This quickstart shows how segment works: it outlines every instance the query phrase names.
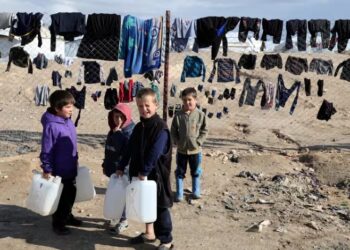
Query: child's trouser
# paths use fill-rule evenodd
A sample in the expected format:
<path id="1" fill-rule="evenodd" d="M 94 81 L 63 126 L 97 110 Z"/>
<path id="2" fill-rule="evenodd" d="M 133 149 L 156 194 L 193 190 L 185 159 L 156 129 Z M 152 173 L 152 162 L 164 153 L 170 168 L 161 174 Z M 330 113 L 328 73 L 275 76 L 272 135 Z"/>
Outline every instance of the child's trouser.
<path id="1" fill-rule="evenodd" d="M 170 212 L 168 208 L 163 208 L 157 207 L 157 219 L 154 223 L 154 229 L 156 237 L 156 238 L 160 240 L 161 244 L 166 244 L 171 243 L 173 239 L 172 234 L 172 222 Z"/>
<path id="2" fill-rule="evenodd" d="M 75 178 L 73 179 L 68 179 L 62 180 L 63 187 L 62 192 L 56 212 L 52 215 L 52 226 L 55 227 L 62 227 L 66 225 L 68 220 L 72 215 L 71 214 L 72 208 L 76 197 L 76 193 Z"/>

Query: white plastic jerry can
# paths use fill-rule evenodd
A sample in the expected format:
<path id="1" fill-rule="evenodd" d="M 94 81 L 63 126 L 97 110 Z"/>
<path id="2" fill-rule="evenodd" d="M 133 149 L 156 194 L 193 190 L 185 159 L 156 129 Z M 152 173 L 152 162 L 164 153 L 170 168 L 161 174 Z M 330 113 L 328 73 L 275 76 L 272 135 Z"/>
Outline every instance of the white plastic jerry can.
<path id="1" fill-rule="evenodd" d="M 93 184 L 91 179 L 90 172 L 88 168 L 84 166 L 80 166 L 78 169 L 78 173 L 76 179 L 76 188 L 77 190 L 76 195 L 75 202 L 80 202 L 92 200 L 96 195 L 96 192 Z"/>
<path id="2" fill-rule="evenodd" d="M 145 180 L 141 180 L 133 178 L 132 182 L 127 186 L 126 191 L 126 215 L 127 219 L 137 222 L 144 223 L 151 223 L 157 220 L 157 186 L 155 181 Z"/>
<path id="3" fill-rule="evenodd" d="M 63 186 L 61 183 L 61 177 L 57 176 L 51 176 L 48 180 L 42 177 L 42 173 L 38 172 L 39 171 L 34 171 L 34 176 L 33 176 L 31 188 L 29 192 L 29 195 L 26 201 L 26 207 L 30 210 L 43 216 L 52 215 L 57 209 L 60 198 L 62 192 Z"/>
<path id="4" fill-rule="evenodd" d="M 109 181 L 106 192 L 104 202 L 104 216 L 106 219 L 113 220 L 119 220 L 122 216 L 123 212 L 125 208 L 126 200 L 126 188 L 129 184 L 128 177 L 125 175 L 121 176 L 123 177 L 118 177 L 114 174 L 112 174 Z"/>

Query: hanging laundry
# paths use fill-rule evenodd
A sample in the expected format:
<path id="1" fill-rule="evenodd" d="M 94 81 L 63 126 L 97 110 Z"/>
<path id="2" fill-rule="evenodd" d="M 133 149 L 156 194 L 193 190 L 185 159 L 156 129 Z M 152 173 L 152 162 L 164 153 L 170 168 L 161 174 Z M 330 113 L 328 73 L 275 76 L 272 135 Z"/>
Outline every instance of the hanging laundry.
<path id="1" fill-rule="evenodd" d="M 283 27 L 283 21 L 279 19 L 274 19 L 268 20 L 264 18 L 262 20 L 263 33 L 261 39 L 262 41 L 266 41 L 267 39 L 267 35 L 268 35 L 273 37 L 273 43 L 275 44 L 279 44 L 281 40 Z"/>
<path id="2" fill-rule="evenodd" d="M 269 70 L 275 67 L 282 69 L 283 65 L 281 56 L 279 55 L 281 54 L 264 54 L 263 58 L 262 58 L 260 66 L 262 67 L 260 68 L 264 68 L 267 70 Z"/>
<path id="3" fill-rule="evenodd" d="M 36 106 L 47 106 L 48 100 L 49 102 L 50 91 L 49 87 L 46 85 L 37 85 L 35 91 L 35 96 L 34 98 Z"/>
<path id="4" fill-rule="evenodd" d="M 298 57 L 288 56 L 287 60 L 285 64 L 285 70 L 295 75 L 300 75 L 303 71 L 308 72 L 308 64 L 307 59 Z"/>
<path id="5" fill-rule="evenodd" d="M 281 74 L 279 74 L 278 78 L 276 96 L 275 107 L 276 111 L 278 111 L 280 107 L 284 107 L 288 99 L 292 93 L 296 90 L 296 95 L 291 106 L 289 114 L 292 115 L 296 107 L 301 83 L 300 81 L 295 81 L 293 85 L 292 85 L 290 89 L 288 89 L 285 87 L 283 78 Z"/>
<path id="6" fill-rule="evenodd" d="M 65 78 L 69 78 L 67 77 L 72 78 L 72 72 L 70 70 L 66 70 L 64 76 Z"/>
<path id="7" fill-rule="evenodd" d="M 251 86 L 251 79 L 246 77 L 239 101 L 239 105 L 240 107 L 244 105 L 243 104 L 254 106 L 255 100 L 260 87 L 263 89 L 264 93 L 263 97 L 261 100 L 261 107 L 263 107 L 266 103 L 266 88 L 264 82 L 261 80 L 258 81 L 255 87 Z"/>
<path id="8" fill-rule="evenodd" d="M 129 78 L 134 74 L 143 74 L 148 71 L 160 68 L 161 62 L 162 31 L 162 17 L 143 20 L 137 18 L 129 15 L 128 15 L 123 18 L 122 33 L 120 44 L 119 58 L 124 60 L 124 77 Z"/>
<path id="9" fill-rule="evenodd" d="M 221 17 L 217 17 L 206 17 L 197 19 L 196 26 L 197 30 L 196 31 L 196 36 L 194 44 L 193 51 L 198 52 L 198 48 L 206 48 L 211 46 L 211 59 L 214 60 L 218 54 L 221 42 L 222 40 L 223 46 L 223 55 L 227 57 L 228 44 L 226 36 L 226 33 L 230 31 L 235 29 L 235 28 L 239 22 L 239 17 L 227 17 L 229 18 Z"/>
<path id="10" fill-rule="evenodd" d="M 194 56 L 186 56 L 184 60 L 183 70 L 181 76 L 181 82 L 185 82 L 185 78 L 188 77 L 198 77 L 202 76 L 202 81 L 204 82 L 205 79 L 206 69 L 205 65 L 203 61 L 200 57 Z"/>
<path id="11" fill-rule="evenodd" d="M 133 100 L 132 92 L 134 83 L 132 79 L 129 79 L 129 81 L 125 80 L 124 81 L 119 83 L 119 101 L 122 102 L 132 102 Z"/>
<path id="12" fill-rule="evenodd" d="M 163 71 L 159 70 L 157 70 L 153 72 L 153 70 L 146 72 L 144 75 L 145 78 L 151 81 L 158 81 L 156 82 L 160 83 L 160 79 L 163 75 Z"/>
<path id="13" fill-rule="evenodd" d="M 245 69 L 250 70 L 254 70 L 255 68 L 257 56 L 252 54 L 242 54 L 240 58 L 238 64 L 239 68 L 243 67 Z"/>
<path id="14" fill-rule="evenodd" d="M 308 78 L 304 78 L 305 91 L 306 95 L 306 96 L 310 96 L 311 94 L 311 80 Z"/>
<path id="15" fill-rule="evenodd" d="M 96 91 L 92 94 L 91 95 L 91 96 L 94 102 L 97 102 L 98 98 L 100 98 L 101 94 L 101 91 Z"/>
<path id="16" fill-rule="evenodd" d="M 11 63 L 15 64 L 17 66 L 24 68 L 28 67 L 28 73 L 32 74 L 33 72 L 33 68 L 29 53 L 26 51 L 25 51 L 23 47 L 18 47 L 13 47 L 10 49 L 9 56 L 9 60 L 8 62 L 6 71 L 10 71 Z"/>
<path id="17" fill-rule="evenodd" d="M 216 64 L 218 65 L 217 74 L 218 72 L 217 78 L 217 82 L 230 82 L 235 81 L 236 83 L 240 83 L 240 71 L 238 66 L 235 60 L 228 58 L 222 58 L 218 59 L 215 59 L 213 63 L 213 67 L 212 71 L 208 80 L 208 82 L 212 82 L 215 75 L 216 69 Z M 234 78 L 234 70 L 236 70 L 236 78 Z"/>
<path id="18" fill-rule="evenodd" d="M 271 109 L 273 106 L 275 91 L 275 85 L 270 82 L 266 84 L 265 83 L 266 90 L 263 95 L 261 105 L 261 109 L 266 110 Z M 265 101 L 265 105 L 264 103 Z"/>
<path id="19" fill-rule="evenodd" d="M 47 68 L 48 64 L 48 60 L 43 53 L 38 53 L 38 54 L 33 60 L 33 64 L 35 64 L 36 68 L 39 69 Z"/>
<path id="20" fill-rule="evenodd" d="M 108 88 L 105 93 L 104 100 L 104 105 L 105 109 L 110 110 L 111 110 L 119 103 L 119 99 L 117 89 L 115 88 Z"/>
<path id="21" fill-rule="evenodd" d="M 62 86 L 61 81 L 62 77 L 58 71 L 53 71 L 52 74 L 52 78 L 53 86 L 58 86 L 61 90 L 62 88 Z"/>
<path id="22" fill-rule="evenodd" d="M 297 35 L 297 46 L 299 51 L 304 51 L 306 50 L 306 46 L 307 26 L 307 21 L 305 20 L 293 19 L 286 22 L 286 28 L 287 32 L 286 39 L 286 43 L 285 48 L 288 49 L 292 49 L 293 47 L 292 36 Z"/>
<path id="23" fill-rule="evenodd" d="M 333 76 L 333 64 L 332 60 L 325 60 L 317 58 L 315 58 L 310 62 L 309 71 L 311 72 L 315 72 L 318 74 L 323 75 L 327 74 L 331 76 L 332 74 Z"/>
<path id="24" fill-rule="evenodd" d="M 311 47 L 316 48 L 317 46 L 316 40 L 318 32 L 319 33 L 321 33 L 322 45 L 322 47 L 323 49 L 328 48 L 330 40 L 330 21 L 326 19 L 312 19 L 308 21 L 308 28 L 311 35 L 310 42 Z"/>
<path id="25" fill-rule="evenodd" d="M 49 28 L 51 35 L 51 51 L 56 51 L 56 35 L 63 36 L 65 41 L 73 41 L 75 37 L 81 36 L 85 34 L 85 15 L 79 12 L 59 12 L 61 13 L 51 14 L 51 24 Z"/>
<path id="26" fill-rule="evenodd" d="M 338 71 L 342 68 L 343 68 L 342 71 L 341 76 L 340 74 L 340 79 L 348 81 L 350 81 L 350 59 L 348 59 L 339 64 L 337 68 L 336 69 L 334 76 L 336 77 L 338 73 Z"/>
<path id="27" fill-rule="evenodd" d="M 261 19 L 257 18 L 243 17 L 241 17 L 239 28 L 239 31 L 238 38 L 240 42 L 246 42 L 246 41 L 248 34 L 249 30 L 250 31 L 254 33 L 253 37 L 257 40 L 259 39 L 259 35 L 261 24 Z"/>
<path id="28" fill-rule="evenodd" d="M 330 117 L 335 114 L 337 111 L 333 105 L 333 103 L 329 102 L 328 101 L 324 99 L 321 105 L 317 115 L 317 119 L 321 120 L 325 120 L 327 121 L 332 118 Z"/>
<path id="29" fill-rule="evenodd" d="M 85 108 L 86 90 L 86 86 L 83 87 L 80 91 L 78 90 L 73 86 L 70 88 L 65 89 L 70 92 L 73 96 L 75 100 L 74 106 L 79 110 L 78 115 L 75 122 L 75 127 L 77 127 L 80 119 L 81 114 L 81 110 Z"/>
<path id="30" fill-rule="evenodd" d="M 118 60 L 119 47 L 119 43 L 121 24 L 121 16 L 116 14 L 90 14 L 87 21 L 86 32 L 80 44 L 77 54 L 78 57 L 114 61 Z"/>
<path id="31" fill-rule="evenodd" d="M 12 19 L 12 21 L 10 31 L 10 35 L 15 36 L 20 36 L 21 38 L 21 45 L 23 46 L 33 41 L 36 36 L 38 36 L 38 47 L 41 47 L 42 43 L 42 39 L 40 30 L 41 28 L 41 20 L 43 16 L 43 14 L 38 12 L 39 13 L 32 14 L 34 13 L 24 13 L 20 12 L 18 13 L 17 13 L 15 18 Z"/>
<path id="32" fill-rule="evenodd" d="M 144 86 L 141 82 L 137 81 L 133 84 L 132 93 L 132 97 L 136 97 L 137 93 L 142 89 L 144 88 Z"/>
<path id="33" fill-rule="evenodd" d="M 175 97 L 176 96 L 177 88 L 175 84 L 172 84 L 170 90 L 170 95 L 171 97 Z"/>
<path id="34" fill-rule="evenodd" d="M 14 13 L 4 12 L 0 12 L 0 29 L 6 29 L 11 27 L 12 20 L 16 17 Z"/>
<path id="35" fill-rule="evenodd" d="M 115 67 L 111 67 L 109 73 L 108 78 L 107 76 L 106 85 L 108 86 L 112 86 L 110 85 L 114 82 L 112 81 L 118 81 L 118 75 L 116 70 Z"/>
<path id="36" fill-rule="evenodd" d="M 350 20 L 348 19 L 340 19 L 335 21 L 334 25 L 331 31 L 332 35 L 330 42 L 329 49 L 329 50 L 333 50 L 333 47 L 334 49 L 336 43 L 338 42 L 337 49 L 338 47 L 338 52 L 341 53 L 346 49 L 348 41 L 350 37 Z"/>
<path id="37" fill-rule="evenodd" d="M 103 85 L 105 85 L 104 73 L 103 68 L 99 62 L 95 61 L 83 61 L 82 63 L 79 71 L 78 82 L 77 84 L 79 85 L 83 83 L 87 84 L 100 83 Z"/>
<path id="38" fill-rule="evenodd" d="M 159 105 L 160 101 L 160 91 L 158 86 L 155 82 L 151 82 L 151 88 L 156 94 L 157 102 Z"/>
<path id="39" fill-rule="evenodd" d="M 172 50 L 178 52 L 182 52 L 186 49 L 188 41 L 190 37 L 196 37 L 196 20 L 191 20 L 179 18 L 175 18 L 175 19 L 171 27 L 171 46 Z"/>
<path id="40" fill-rule="evenodd" d="M 320 97 L 323 96 L 323 91 L 324 81 L 321 79 L 319 79 L 317 83 L 318 89 L 317 95 Z"/>

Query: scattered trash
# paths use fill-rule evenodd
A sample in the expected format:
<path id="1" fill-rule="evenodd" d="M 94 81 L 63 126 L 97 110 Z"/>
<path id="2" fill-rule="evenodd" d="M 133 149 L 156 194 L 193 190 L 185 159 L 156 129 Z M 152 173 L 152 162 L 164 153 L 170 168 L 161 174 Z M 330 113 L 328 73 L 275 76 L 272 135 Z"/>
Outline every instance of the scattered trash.
<path id="1" fill-rule="evenodd" d="M 274 230 L 275 231 L 281 233 L 287 233 L 287 230 L 283 227 L 279 227 Z"/>
<path id="2" fill-rule="evenodd" d="M 247 232 L 262 232 L 263 228 L 266 227 L 267 227 L 272 224 L 270 220 L 264 220 L 254 225 L 249 228 L 248 228 Z"/>

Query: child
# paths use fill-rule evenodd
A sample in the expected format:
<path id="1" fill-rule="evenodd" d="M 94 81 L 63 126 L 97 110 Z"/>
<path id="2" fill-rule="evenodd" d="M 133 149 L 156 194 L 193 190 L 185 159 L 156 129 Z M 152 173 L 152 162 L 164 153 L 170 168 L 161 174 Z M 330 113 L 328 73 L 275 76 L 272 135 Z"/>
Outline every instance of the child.
<path id="1" fill-rule="evenodd" d="M 63 189 L 56 212 L 52 216 L 52 221 L 53 231 L 59 235 L 66 235 L 71 232 L 65 225 L 81 226 L 82 221 L 75 218 L 71 213 L 76 195 L 75 179 L 77 175 L 78 159 L 76 130 L 71 118 L 75 101 L 73 97 L 68 91 L 62 90 L 56 90 L 49 98 L 50 106 L 40 119 L 43 126 L 42 145 L 40 156 L 41 164 L 43 171 L 43 177 L 48 179 L 51 175 L 58 176 L 62 178 Z"/>
<path id="2" fill-rule="evenodd" d="M 200 178 L 202 171 L 201 165 L 202 157 L 201 148 L 208 133 L 206 118 L 205 114 L 196 107 L 197 101 L 197 93 L 195 89 L 191 87 L 182 90 L 181 96 L 183 103 L 183 109 L 176 113 L 171 126 L 171 134 L 174 144 L 177 145 L 177 160 L 176 158 L 177 167 L 175 171 L 176 183 L 176 194 L 175 201 L 178 202 L 183 200 L 183 180 L 185 177 L 188 161 L 190 167 L 192 179 L 192 197 L 196 199 L 200 198 Z"/>
<path id="3" fill-rule="evenodd" d="M 137 93 L 136 100 L 137 105 L 140 116 L 140 121 L 135 127 L 129 140 L 128 149 L 122 159 L 117 169 L 117 175 L 122 175 L 125 167 L 130 161 L 129 168 L 129 174 L 130 178 L 137 177 L 141 180 L 147 179 L 156 181 L 157 185 L 157 219 L 154 223 L 154 229 L 152 223 L 146 224 L 146 232 L 138 236 L 131 239 L 130 243 L 134 244 L 150 242 L 155 242 L 157 237 L 160 241 L 159 249 L 165 250 L 173 248 L 172 239 L 172 223 L 169 208 L 172 207 L 172 193 L 170 185 L 170 180 L 171 158 L 172 150 L 170 132 L 165 122 L 160 118 L 156 112 L 158 105 L 155 92 L 149 88 L 144 88 Z"/>
<path id="4" fill-rule="evenodd" d="M 105 147 L 105 157 L 102 164 L 103 172 L 106 176 L 110 177 L 114 173 L 116 172 L 116 168 L 125 150 L 130 136 L 133 129 L 135 125 L 131 118 L 131 111 L 128 105 L 123 103 L 118 103 L 108 114 L 108 122 L 110 130 L 107 136 Z M 128 223 L 125 216 L 125 210 L 122 217 L 117 225 L 108 231 L 112 234 L 118 234 L 128 228 Z"/>

